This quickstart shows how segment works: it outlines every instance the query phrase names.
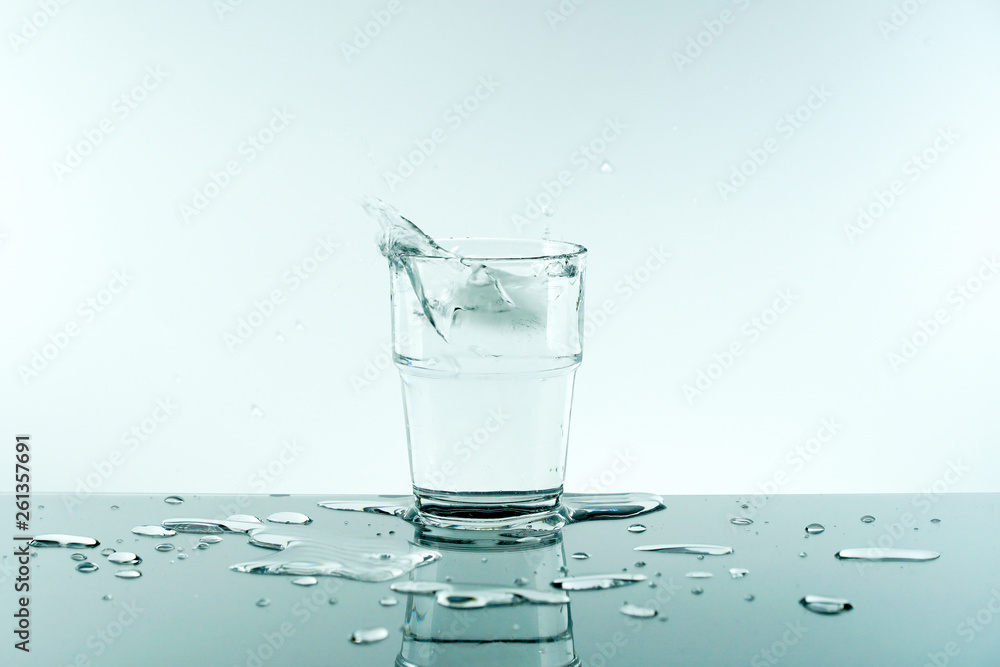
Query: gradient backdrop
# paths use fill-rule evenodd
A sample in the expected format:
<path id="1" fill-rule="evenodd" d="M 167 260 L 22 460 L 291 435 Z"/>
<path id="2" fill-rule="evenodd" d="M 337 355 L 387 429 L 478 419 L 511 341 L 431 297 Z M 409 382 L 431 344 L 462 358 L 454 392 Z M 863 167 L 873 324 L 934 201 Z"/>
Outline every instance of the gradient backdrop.
<path id="1" fill-rule="evenodd" d="M 988 0 L 854 0 L 836 3 L 745 0 L 703 2 L 267 2 L 263 0 L 183 2 L 8 0 L 0 10 L 0 305 L 0 431 L 12 458 L 15 433 L 34 436 L 34 490 L 67 492 L 67 503 L 95 492 L 407 492 L 409 480 L 399 382 L 389 360 L 389 273 L 356 200 L 365 194 L 385 198 L 434 236 L 504 236 L 565 239 L 589 247 L 586 353 L 576 384 L 567 489 L 680 493 L 1000 491 L 1000 204 L 997 197 L 1000 101 L 1000 5 Z"/>

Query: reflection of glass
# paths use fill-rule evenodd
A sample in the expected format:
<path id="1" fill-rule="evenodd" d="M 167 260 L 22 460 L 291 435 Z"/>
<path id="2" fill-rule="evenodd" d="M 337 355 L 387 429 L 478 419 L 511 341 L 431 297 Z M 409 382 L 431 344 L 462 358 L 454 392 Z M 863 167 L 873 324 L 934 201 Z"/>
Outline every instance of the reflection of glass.
<path id="1" fill-rule="evenodd" d="M 394 359 L 401 374 L 413 488 L 418 510 L 432 523 L 435 516 L 444 519 L 438 525 L 460 526 L 463 520 L 504 519 L 554 510 L 563 488 L 574 376 L 582 357 L 581 338 L 585 247 L 562 242 L 495 239 L 452 239 L 438 241 L 449 254 L 429 256 L 416 249 L 400 251 L 391 263 Z"/>
<path id="2" fill-rule="evenodd" d="M 569 603 L 541 604 L 522 601 L 514 604 L 461 609 L 445 606 L 432 595 L 409 594 L 407 602 L 402 644 L 396 663 L 397 667 L 517 666 L 532 667 L 571 667 L 579 665 L 574 649 Z M 520 591 L 530 598 L 535 590 L 541 595 L 558 595 L 549 583 L 565 573 L 565 555 L 560 531 L 551 532 L 543 541 L 525 545 L 514 541 L 492 540 L 477 531 L 475 539 L 457 539 L 438 529 L 417 526 L 414 542 L 441 552 L 442 559 L 411 572 L 409 581 L 417 585 L 445 584 L 451 587 L 450 596 L 456 603 L 492 597 L 503 599 L 509 591 Z"/>

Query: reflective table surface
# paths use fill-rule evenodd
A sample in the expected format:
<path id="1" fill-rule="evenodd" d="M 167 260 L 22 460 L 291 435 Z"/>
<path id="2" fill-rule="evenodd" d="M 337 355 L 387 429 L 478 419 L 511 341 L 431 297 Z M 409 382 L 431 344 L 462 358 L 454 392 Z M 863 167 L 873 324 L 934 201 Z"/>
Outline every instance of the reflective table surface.
<path id="1" fill-rule="evenodd" d="M 631 516 L 605 512 L 536 533 L 433 530 L 390 513 L 406 509 L 407 497 L 183 495 L 89 495 L 34 494 L 26 532 L 10 521 L 0 562 L 5 644 L 0 650 L 3 665 L 211 665 L 255 667 L 287 665 L 585 665 L 589 666 L 710 665 L 1000 665 L 1000 494 L 825 496 L 662 496 L 663 506 Z M 851 548 L 877 560 L 842 559 L 837 553 Z M 16 649 L 25 614 L 29 653 Z M 184 531 L 171 536 L 142 535 L 165 525 Z M 382 508 L 365 512 L 323 507 L 333 506 Z M 14 496 L 5 493 L 1 502 L 13 512 Z M 18 552 L 28 551 L 26 573 Z M 28 546 L 25 537 L 48 540 Z"/>

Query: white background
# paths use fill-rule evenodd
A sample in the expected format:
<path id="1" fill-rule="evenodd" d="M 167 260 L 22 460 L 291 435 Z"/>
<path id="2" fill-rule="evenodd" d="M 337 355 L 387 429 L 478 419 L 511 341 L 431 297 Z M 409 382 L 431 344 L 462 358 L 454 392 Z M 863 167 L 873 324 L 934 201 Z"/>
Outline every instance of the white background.
<path id="1" fill-rule="evenodd" d="M 392 202 L 433 236 L 548 236 L 588 246 L 586 353 L 576 384 L 567 490 L 685 493 L 999 491 L 1000 279 L 989 266 L 1000 257 L 996 159 L 1000 148 L 1000 6 L 988 0 L 804 2 L 745 0 L 704 3 L 441 2 L 72 2 L 9 0 L 0 8 L 0 304 L 0 431 L 12 458 L 15 433 L 32 434 L 34 489 L 86 495 L 93 492 L 406 492 L 409 482 L 399 383 L 389 360 L 388 271 L 356 200 L 370 194 Z M 282 301 L 265 318 L 251 313 L 277 289 Z M 783 292 L 793 304 L 776 317 L 767 311 Z M 241 319 L 260 324 L 233 345 Z M 339 246 L 316 260 L 317 238 Z M 723 353 L 736 342 L 743 352 L 729 361 Z M 315 269 L 296 283 L 294 267 Z M 859 208 L 874 214 L 859 226 Z"/>

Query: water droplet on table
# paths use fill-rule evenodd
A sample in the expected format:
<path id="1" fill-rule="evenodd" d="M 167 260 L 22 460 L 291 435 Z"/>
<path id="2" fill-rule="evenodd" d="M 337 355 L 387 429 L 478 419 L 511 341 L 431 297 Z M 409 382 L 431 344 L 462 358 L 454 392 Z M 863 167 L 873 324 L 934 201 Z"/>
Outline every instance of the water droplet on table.
<path id="1" fill-rule="evenodd" d="M 853 548 L 839 551 L 834 555 L 840 560 L 861 560 L 877 562 L 918 562 L 934 560 L 940 557 L 939 553 L 928 550 L 912 549 L 884 548 Z"/>
<path id="2" fill-rule="evenodd" d="M 798 553 L 798 557 L 801 558 L 805 558 L 809 555 L 806 552 L 802 551 Z"/>
<path id="3" fill-rule="evenodd" d="M 753 520 L 747 517 L 734 517 L 730 519 L 730 523 L 736 525 L 745 526 L 753 524 Z"/>
<path id="4" fill-rule="evenodd" d="M 746 576 L 750 573 L 749 570 L 742 568 L 730 568 L 729 573 L 733 579 L 737 579 L 742 578 Z"/>
<path id="5" fill-rule="evenodd" d="M 689 578 L 698 579 L 702 579 L 711 578 L 714 576 L 712 573 L 703 571 L 693 571 L 685 574 L 685 577 Z"/>
<path id="6" fill-rule="evenodd" d="M 113 600 L 113 596 L 110 594 L 105 594 L 102 598 L 102 600 L 107 601 Z"/>
<path id="7" fill-rule="evenodd" d="M 207 544 L 217 544 L 223 541 L 223 539 L 216 535 L 207 535 L 200 538 L 199 542 Z"/>
<path id="8" fill-rule="evenodd" d="M 728 546 L 697 544 L 666 544 L 662 545 L 647 545 L 636 547 L 633 550 L 640 551 L 653 551 L 662 553 L 683 554 L 696 554 L 702 556 L 706 555 L 717 556 L 732 554 L 734 549 Z"/>
<path id="9" fill-rule="evenodd" d="M 701 595 L 704 591 L 703 587 L 698 586 L 700 587 L 695 587 L 691 589 L 691 593 L 694 595 Z"/>
<path id="10" fill-rule="evenodd" d="M 296 512 L 277 512 L 267 516 L 267 521 L 273 523 L 303 525 L 311 523 L 312 519 L 304 514 Z"/>
<path id="11" fill-rule="evenodd" d="M 185 560 L 188 558 L 188 554 L 184 553 L 180 553 L 177 557 L 179 560 Z"/>
<path id="12" fill-rule="evenodd" d="M 312 586 L 318 584 L 318 578 L 311 576 L 302 576 L 304 577 L 299 577 L 292 580 L 291 583 L 300 586 Z"/>
<path id="13" fill-rule="evenodd" d="M 94 548 L 101 543 L 95 539 L 90 537 L 61 534 L 45 534 L 36 536 L 28 542 L 28 546 L 38 548 Z"/>
<path id="14" fill-rule="evenodd" d="M 209 548 L 211 544 L 203 542 L 199 542 L 195 547 L 196 550 L 205 550 Z"/>
<path id="15" fill-rule="evenodd" d="M 166 504 L 177 505 L 184 503 L 184 498 L 177 496 L 169 496 L 163 499 Z"/>
<path id="16" fill-rule="evenodd" d="M 117 564 L 129 564 L 136 565 L 141 563 L 142 559 L 134 553 L 128 552 L 118 552 L 111 554 L 107 557 L 108 561 Z"/>
<path id="17" fill-rule="evenodd" d="M 142 576 L 140 571 L 132 569 L 127 569 L 125 570 L 120 570 L 115 572 L 115 576 L 119 578 L 128 579 L 134 579 L 138 578 Z"/>
<path id="18" fill-rule="evenodd" d="M 578 560 L 585 560 L 590 558 L 589 554 L 585 552 L 576 552 L 571 554 L 571 558 Z"/>
<path id="19" fill-rule="evenodd" d="M 398 605 L 398 599 L 391 597 L 384 597 L 379 600 L 379 604 L 384 607 L 389 607 Z"/>
<path id="20" fill-rule="evenodd" d="M 266 607 L 270 605 L 271 601 L 267 598 L 260 598 L 255 604 L 259 607 Z"/>
<path id="21" fill-rule="evenodd" d="M 755 596 L 752 594 L 747 594 L 744 598 L 746 601 L 751 602 L 755 600 Z"/>
<path id="22" fill-rule="evenodd" d="M 85 561 L 76 566 L 77 570 L 84 573 L 90 573 L 95 571 L 99 569 L 98 566 L 89 561 Z"/>
<path id="23" fill-rule="evenodd" d="M 633 524 L 627 527 L 628 532 L 635 533 L 642 533 L 646 531 L 646 526 L 642 524 Z"/>
<path id="24" fill-rule="evenodd" d="M 640 568 L 646 566 L 646 562 L 644 561 L 637 561 L 634 563 L 634 567 Z"/>
<path id="25" fill-rule="evenodd" d="M 861 522 L 868 524 L 872 523 L 875 521 L 875 517 L 874 517 L 870 515 L 865 515 L 860 518 Z"/>
<path id="26" fill-rule="evenodd" d="M 551 585 L 556 588 L 563 590 L 577 591 L 596 590 L 601 590 L 630 585 L 647 580 L 646 575 L 636 574 L 609 574 L 605 575 L 591 575 L 561 578 L 554 580 Z"/>
<path id="27" fill-rule="evenodd" d="M 71 555 L 71 559 L 75 561 L 83 561 L 87 559 L 87 557 L 83 554 L 79 553 L 75 553 Z"/>
<path id="28" fill-rule="evenodd" d="M 832 598 L 823 596 L 811 595 L 807 595 L 798 602 L 803 606 L 810 611 L 820 614 L 833 615 L 851 610 L 853 607 L 846 599 Z"/>
<path id="29" fill-rule="evenodd" d="M 529 582 L 526 578 L 522 577 L 518 577 L 513 580 L 514 585 L 519 586 L 527 586 Z"/>
<path id="30" fill-rule="evenodd" d="M 354 632 L 351 636 L 350 641 L 355 644 L 368 644 L 378 642 L 388 638 L 389 632 L 385 628 L 379 627 L 373 628 L 361 629 Z"/>
<path id="31" fill-rule="evenodd" d="M 818 523 L 812 523 L 805 527 L 805 532 L 810 535 L 815 535 L 820 534 L 824 532 L 825 528 L 824 526 Z"/>
<path id="32" fill-rule="evenodd" d="M 930 522 L 935 524 L 940 523 L 941 520 L 938 518 L 932 518 L 930 521 Z"/>
<path id="33" fill-rule="evenodd" d="M 167 543 L 160 543 L 162 544 L 158 544 L 153 548 L 157 551 L 162 552 L 168 552 L 174 549 L 174 545 Z"/>
<path id="34" fill-rule="evenodd" d="M 120 509 L 118 505 L 113 505 L 109 507 L 112 511 L 116 511 Z"/>
<path id="35" fill-rule="evenodd" d="M 651 618 L 657 616 L 658 612 L 655 608 L 637 605 L 626 602 L 620 607 L 619 612 L 627 616 L 639 618 Z"/>
<path id="36" fill-rule="evenodd" d="M 606 174 L 614 172 L 614 168 L 609 161 L 605 161 L 601 163 L 600 168 L 601 173 L 605 173 Z"/>
<path id="37" fill-rule="evenodd" d="M 115 549 L 111 548 L 105 548 L 100 552 L 102 556 L 106 557 L 113 553 L 115 553 Z"/>
<path id="38" fill-rule="evenodd" d="M 177 534 L 175 530 L 158 525 L 141 525 L 133 528 L 131 532 L 134 534 L 138 535 L 154 537 L 169 537 Z"/>

